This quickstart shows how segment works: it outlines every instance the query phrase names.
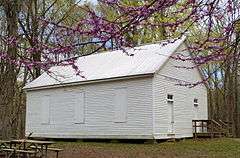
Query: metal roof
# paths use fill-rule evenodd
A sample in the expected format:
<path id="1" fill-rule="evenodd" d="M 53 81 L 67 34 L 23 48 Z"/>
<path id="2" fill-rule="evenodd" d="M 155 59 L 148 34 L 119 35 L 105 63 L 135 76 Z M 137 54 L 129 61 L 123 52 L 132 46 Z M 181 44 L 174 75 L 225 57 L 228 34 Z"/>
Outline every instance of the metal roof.
<path id="1" fill-rule="evenodd" d="M 78 58 L 76 64 L 81 72 L 82 70 L 81 76 L 76 74 L 75 70 L 73 70 L 71 66 L 55 66 L 50 69 L 51 74 L 44 73 L 36 79 L 31 82 L 24 87 L 24 89 L 32 89 L 40 87 L 45 87 L 66 84 L 89 81 L 115 78 L 131 76 L 149 74 L 154 73 L 159 69 L 184 41 L 185 37 L 171 42 L 162 42 L 126 49 L 126 52 L 119 50 L 112 51 L 108 52 L 104 52 L 92 55 L 82 57 Z"/>

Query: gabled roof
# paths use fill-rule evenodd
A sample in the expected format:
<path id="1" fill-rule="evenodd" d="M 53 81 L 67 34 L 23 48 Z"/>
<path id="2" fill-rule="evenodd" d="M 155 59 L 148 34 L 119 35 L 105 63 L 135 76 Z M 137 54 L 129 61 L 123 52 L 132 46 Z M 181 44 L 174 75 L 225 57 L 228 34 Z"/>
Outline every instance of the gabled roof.
<path id="1" fill-rule="evenodd" d="M 151 74 L 155 73 L 159 69 L 184 41 L 185 37 L 176 40 L 172 43 L 162 41 L 162 42 L 126 49 L 127 53 L 133 55 L 128 55 L 121 50 L 100 53 L 79 58 L 76 64 L 82 72 L 84 78 L 76 74 L 76 73 L 71 66 L 55 66 L 50 69 L 51 75 L 44 73 L 36 79 L 31 82 L 24 87 L 24 89 L 32 89 L 36 88 L 53 86 L 88 81 L 116 78 L 119 77 L 126 77 L 130 76 Z"/>

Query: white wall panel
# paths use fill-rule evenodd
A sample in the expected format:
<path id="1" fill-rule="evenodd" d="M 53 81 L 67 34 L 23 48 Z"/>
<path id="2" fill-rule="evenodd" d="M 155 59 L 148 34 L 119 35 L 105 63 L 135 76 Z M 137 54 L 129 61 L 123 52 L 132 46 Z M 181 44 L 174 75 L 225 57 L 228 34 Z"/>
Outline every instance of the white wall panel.
<path id="1" fill-rule="evenodd" d="M 33 136 L 40 137 L 65 138 L 141 138 L 152 138 L 153 129 L 152 125 L 153 121 L 152 110 L 152 78 L 149 77 L 145 78 L 139 78 L 128 80 L 123 80 L 90 84 L 52 89 L 33 91 L 27 92 L 27 106 L 26 135 L 31 132 L 33 132 Z M 127 98 L 127 114 L 120 119 L 127 118 L 127 121 L 123 123 L 117 123 L 114 121 L 115 117 L 114 109 L 115 105 L 115 89 L 128 88 L 126 93 L 125 90 L 121 90 L 122 95 L 121 98 Z M 38 118 L 42 113 L 38 109 L 40 106 L 40 98 L 46 94 L 52 96 L 51 115 L 51 120 L 50 124 L 41 124 Z M 75 111 L 81 109 L 75 109 L 74 105 L 76 101 L 76 92 L 84 92 L 85 104 L 84 123 L 75 124 Z M 126 104 L 126 100 L 121 103 Z M 125 107 L 121 110 L 125 111 Z M 76 102 L 82 102 L 81 100 Z"/>
<path id="2" fill-rule="evenodd" d="M 74 123 L 84 123 L 85 113 L 85 101 L 84 92 L 75 92 L 76 101 L 74 107 L 75 107 L 74 112 Z"/>
<path id="3" fill-rule="evenodd" d="M 114 122 L 119 123 L 126 122 L 127 120 L 127 96 L 128 98 L 127 93 L 127 88 L 116 88 L 114 91 L 115 95 L 114 96 L 114 111 L 115 115 Z"/>
<path id="4" fill-rule="evenodd" d="M 50 100 L 51 99 L 49 95 L 44 95 L 46 96 L 41 97 L 41 123 L 44 124 L 49 124 L 50 122 L 50 103 L 51 105 Z"/>

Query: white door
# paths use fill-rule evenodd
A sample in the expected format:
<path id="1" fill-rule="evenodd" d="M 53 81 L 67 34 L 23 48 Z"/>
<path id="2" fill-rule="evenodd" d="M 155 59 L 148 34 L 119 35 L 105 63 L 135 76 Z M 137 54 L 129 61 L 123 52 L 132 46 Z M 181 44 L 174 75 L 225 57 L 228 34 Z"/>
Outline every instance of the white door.
<path id="1" fill-rule="evenodd" d="M 174 103 L 173 102 L 169 102 L 168 104 L 169 110 L 169 133 L 174 133 Z"/>
<path id="2" fill-rule="evenodd" d="M 198 120 L 198 115 L 199 111 L 198 113 L 199 110 L 198 106 L 194 106 L 194 120 Z"/>
<path id="3" fill-rule="evenodd" d="M 195 120 L 199 120 L 199 116 L 198 118 L 199 112 L 199 107 L 194 105 L 194 114 L 193 119 Z M 196 131 L 193 131 L 198 133 L 202 130 L 201 129 L 200 127 L 196 127 Z M 200 124 L 200 122 L 197 122 L 196 125 L 199 126 Z M 195 129 L 194 128 L 194 130 L 195 130 Z"/>

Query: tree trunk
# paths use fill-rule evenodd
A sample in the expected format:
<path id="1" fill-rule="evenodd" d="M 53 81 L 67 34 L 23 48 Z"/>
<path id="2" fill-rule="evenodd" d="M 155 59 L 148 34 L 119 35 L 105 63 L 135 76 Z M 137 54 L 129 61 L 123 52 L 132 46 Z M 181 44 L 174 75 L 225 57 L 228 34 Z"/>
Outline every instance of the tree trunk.
<path id="1" fill-rule="evenodd" d="M 5 138 L 15 137 L 16 135 L 16 130 L 14 126 L 15 125 L 13 120 L 11 119 L 14 114 L 14 108 L 16 100 L 15 99 L 17 79 L 17 72 L 16 65 L 13 64 L 9 61 L 1 61 L 1 66 L 4 71 L 1 72 L 1 79 L 2 85 L 0 91 L 0 103 L 3 108 L 2 110 L 1 108 L 1 117 L 2 137 Z M 3 4 L 3 7 L 6 18 L 6 22 L 7 26 L 6 31 L 7 36 L 9 39 L 13 39 L 17 37 L 18 32 L 17 18 L 18 2 L 16 1 L 9 1 L 5 0 L 2 4 Z M 17 51 L 17 47 L 13 44 L 7 44 L 6 48 L 8 55 L 11 59 L 11 60 L 15 60 L 16 59 Z"/>
<path id="2" fill-rule="evenodd" d="M 38 26 L 39 28 L 38 19 L 38 5 L 37 0 L 30 0 L 29 11 L 30 15 L 31 13 L 32 30 L 32 38 L 31 36 L 32 41 L 30 43 L 33 48 L 37 48 L 39 44 L 37 43 L 39 42 L 38 39 L 39 33 Z M 33 71 L 33 80 L 41 75 L 41 70 L 40 66 L 36 65 L 35 64 Z M 38 52 L 34 52 L 34 54 L 32 56 L 34 62 L 40 62 L 41 60 L 41 51 L 36 51 Z"/>

